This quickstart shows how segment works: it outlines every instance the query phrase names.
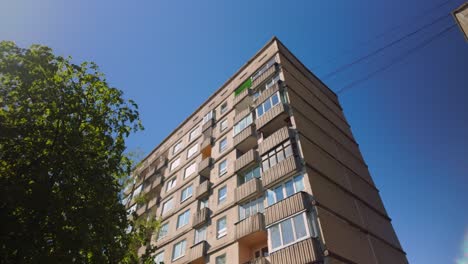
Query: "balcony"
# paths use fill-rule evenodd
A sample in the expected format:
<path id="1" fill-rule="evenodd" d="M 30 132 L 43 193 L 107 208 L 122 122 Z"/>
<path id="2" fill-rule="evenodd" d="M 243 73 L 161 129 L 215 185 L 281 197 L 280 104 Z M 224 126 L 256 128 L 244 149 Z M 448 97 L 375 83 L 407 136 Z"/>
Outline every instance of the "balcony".
<path id="1" fill-rule="evenodd" d="M 265 223 L 267 226 L 289 216 L 302 211 L 308 209 L 308 194 L 304 192 L 298 192 L 266 208 L 264 212 L 265 218 Z"/>
<path id="2" fill-rule="evenodd" d="M 252 84 L 253 89 L 254 89 L 261 84 L 267 80 L 271 77 L 272 77 L 274 73 L 276 73 L 279 68 L 279 64 L 275 63 L 272 65 L 264 72 L 253 81 Z"/>
<path id="3" fill-rule="evenodd" d="M 251 198 L 262 194 L 263 192 L 263 188 L 262 183 L 260 179 L 253 179 L 237 187 L 235 191 L 236 202 L 238 203 L 242 203 L 242 202 Z"/>
<path id="4" fill-rule="evenodd" d="M 287 264 L 292 263 L 315 263 L 321 260 L 320 253 L 319 255 L 320 249 L 319 244 L 317 240 L 313 238 L 309 238 L 299 242 L 286 247 L 277 251 L 270 253 L 270 259 L 271 263 Z"/>
<path id="5" fill-rule="evenodd" d="M 266 232 L 264 215 L 261 213 L 257 213 L 246 218 L 240 221 L 235 224 L 235 230 L 236 240 L 241 240 L 240 242 L 251 244 L 255 244 L 261 241 L 266 240 L 267 236 Z"/>
<path id="6" fill-rule="evenodd" d="M 156 166 L 156 170 L 159 171 L 164 167 L 167 166 L 168 161 L 167 156 L 167 152 L 163 155 L 165 156 L 158 157 L 159 161 Z"/>
<path id="7" fill-rule="evenodd" d="M 141 191 L 144 193 L 148 193 L 152 191 L 157 189 L 162 186 L 162 176 L 158 174 L 154 174 L 151 176 L 145 181 L 143 190 Z"/>
<path id="8" fill-rule="evenodd" d="M 212 136 L 206 136 L 203 140 L 201 144 L 200 149 L 204 150 L 205 148 L 210 147 L 212 146 L 214 139 Z"/>
<path id="9" fill-rule="evenodd" d="M 235 135 L 233 140 L 234 142 L 234 147 L 240 151 L 244 152 L 256 146 L 257 146 L 257 136 L 256 129 L 254 124 L 251 124 L 251 125 L 247 127 L 236 135 Z"/>
<path id="10" fill-rule="evenodd" d="M 209 208 L 205 207 L 198 211 L 193 215 L 192 227 L 195 228 L 196 228 L 204 224 L 208 221 L 209 217 Z"/>
<path id="11" fill-rule="evenodd" d="M 283 103 L 279 103 L 270 109 L 255 121 L 256 126 L 257 130 L 263 133 L 267 134 L 271 134 L 279 128 L 284 126 L 288 124 L 287 119 L 289 117 L 288 110 L 288 105 Z"/>
<path id="12" fill-rule="evenodd" d="M 214 123 L 215 123 L 214 118 L 211 118 L 211 119 L 202 125 L 202 132 L 208 129 L 209 128 L 213 127 Z"/>
<path id="13" fill-rule="evenodd" d="M 270 168 L 262 173 L 262 183 L 265 188 L 269 188 L 281 181 L 285 178 L 299 171 L 301 167 L 300 163 L 296 157 L 292 155 L 278 163 L 274 166 Z"/>
<path id="14" fill-rule="evenodd" d="M 260 258 L 256 258 L 249 261 L 243 264 L 270 264 L 270 263 L 266 257 L 258 257 Z M 290 263 L 288 262 L 287 262 L 288 264 Z"/>
<path id="15" fill-rule="evenodd" d="M 235 160 L 235 171 L 237 172 L 245 168 L 249 165 L 254 163 L 258 163 L 260 159 L 260 158 L 257 151 L 253 149 L 251 149 Z"/>
<path id="16" fill-rule="evenodd" d="M 292 130 L 287 127 L 283 127 L 278 130 L 266 138 L 260 143 L 259 142 L 258 148 L 259 154 L 260 156 L 264 154 L 281 143 L 288 139 L 293 137 L 293 133 Z"/>
<path id="17" fill-rule="evenodd" d="M 136 214 L 139 216 L 140 216 L 146 212 L 147 205 L 146 203 L 140 206 L 137 206 Z"/>
<path id="18" fill-rule="evenodd" d="M 189 261 L 192 263 L 205 263 L 204 259 L 207 253 L 208 245 L 206 241 L 202 241 L 198 243 L 193 245 L 190 250 L 189 257 Z"/>
<path id="19" fill-rule="evenodd" d="M 201 175 L 205 177 L 209 177 L 210 175 L 211 168 L 213 161 L 213 159 L 211 158 L 205 158 L 199 163 L 198 170 L 199 175 Z"/>
<path id="20" fill-rule="evenodd" d="M 200 184 L 200 185 L 196 187 L 195 196 L 196 199 L 199 199 L 203 197 L 208 195 L 210 190 L 210 185 L 211 185 L 210 181 L 206 180 L 205 181 Z"/>

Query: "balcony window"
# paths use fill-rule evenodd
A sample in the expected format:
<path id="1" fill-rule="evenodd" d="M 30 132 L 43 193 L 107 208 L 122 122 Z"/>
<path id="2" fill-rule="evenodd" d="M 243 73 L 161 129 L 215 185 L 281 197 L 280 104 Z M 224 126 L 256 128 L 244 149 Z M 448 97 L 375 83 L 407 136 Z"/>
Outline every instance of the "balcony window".
<path id="1" fill-rule="evenodd" d="M 193 193 L 193 189 L 192 185 L 191 185 L 186 188 L 182 190 L 181 195 L 181 203 L 185 201 L 191 197 Z"/>
<path id="2" fill-rule="evenodd" d="M 195 173 L 196 171 L 197 164 L 196 163 L 192 163 L 190 166 L 185 169 L 184 174 L 184 179 L 191 175 Z"/>
<path id="3" fill-rule="evenodd" d="M 208 208 L 208 198 L 204 198 L 200 200 L 200 207 L 199 205 L 200 210 L 204 208 Z"/>
<path id="4" fill-rule="evenodd" d="M 292 146 L 290 141 L 289 140 L 279 145 L 262 156 L 262 169 L 264 172 L 273 167 L 278 163 L 287 158 L 293 155 L 293 151 Z"/>
<path id="5" fill-rule="evenodd" d="M 163 215 L 173 208 L 173 200 L 171 197 L 170 199 L 165 202 L 164 202 L 162 211 L 162 215 Z"/>
<path id="6" fill-rule="evenodd" d="M 214 118 L 214 113 L 215 113 L 213 109 L 212 111 L 210 111 L 203 117 L 203 121 L 202 123 L 204 124 L 210 121 L 210 120 Z"/>
<path id="7" fill-rule="evenodd" d="M 163 264 L 164 262 L 164 251 L 160 251 L 162 252 L 158 252 L 155 256 L 154 261 L 155 264 Z"/>
<path id="8" fill-rule="evenodd" d="M 166 224 L 161 225 L 158 235 L 158 236 L 157 240 L 161 240 L 162 238 L 166 237 L 168 233 L 168 229 L 169 227 L 168 223 L 164 223 Z"/>
<path id="9" fill-rule="evenodd" d="M 241 185 L 253 179 L 258 178 L 258 179 L 261 178 L 261 173 L 260 166 L 256 166 L 241 174 L 239 178 L 239 185 Z"/>
<path id="10" fill-rule="evenodd" d="M 180 165 L 180 157 L 177 158 L 172 162 L 170 167 L 170 171 L 172 171 Z"/>
<path id="11" fill-rule="evenodd" d="M 222 139 L 221 139 L 219 143 L 219 153 L 221 153 L 227 149 L 227 139 L 226 137 Z"/>
<path id="12" fill-rule="evenodd" d="M 200 228 L 195 230 L 195 235 L 194 244 L 196 244 L 202 241 L 206 240 L 206 233 L 207 227 L 206 225 Z"/>
<path id="13" fill-rule="evenodd" d="M 248 217 L 257 213 L 263 213 L 264 211 L 264 206 L 263 197 L 256 199 L 244 204 L 239 206 L 239 220 L 242 220 Z"/>
<path id="14" fill-rule="evenodd" d="M 199 149 L 199 144 L 195 144 L 195 145 L 188 149 L 187 154 L 187 159 L 192 157 L 192 156 L 196 154 L 196 153 Z"/>
<path id="15" fill-rule="evenodd" d="M 249 113 L 248 115 L 241 120 L 236 124 L 234 126 L 234 136 L 241 132 L 243 130 L 251 124 L 252 124 L 253 120 L 253 118 L 252 113 Z"/>
<path id="16" fill-rule="evenodd" d="M 175 177 L 171 178 L 167 183 L 166 188 L 166 192 L 167 192 L 176 186 L 177 180 L 177 178 Z"/>
<path id="17" fill-rule="evenodd" d="M 217 238 L 220 238 L 226 235 L 227 234 L 226 217 L 221 217 L 217 222 Z"/>
<path id="18" fill-rule="evenodd" d="M 186 249 L 186 240 L 182 240 L 174 245 L 173 250 L 172 257 L 172 261 L 174 261 L 184 256 Z"/>
<path id="19" fill-rule="evenodd" d="M 200 136 L 201 131 L 201 127 L 199 126 L 195 128 L 189 133 L 189 140 L 190 142 L 194 140 L 199 134 Z"/>
<path id="20" fill-rule="evenodd" d="M 256 100 L 262 93 L 270 88 L 280 80 L 280 76 L 281 75 L 277 74 L 275 76 L 270 79 L 270 80 L 265 83 L 265 85 L 257 89 L 255 93 L 253 95 L 253 99 Z"/>
<path id="21" fill-rule="evenodd" d="M 271 189 L 267 189 L 267 200 L 268 206 L 269 206 L 282 200 L 296 193 L 304 190 L 303 175 L 298 175 L 287 181 Z"/>
<path id="22" fill-rule="evenodd" d="M 225 119 L 221 121 L 220 124 L 220 132 L 222 132 L 227 129 L 228 125 L 227 119 Z"/>
<path id="23" fill-rule="evenodd" d="M 178 229 L 188 224 L 189 222 L 190 214 L 190 210 L 187 210 L 178 216 L 177 225 L 177 229 Z"/>
<path id="24" fill-rule="evenodd" d="M 221 204 L 226 200 L 227 196 L 227 188 L 228 187 L 225 186 L 221 187 L 218 191 L 218 204 Z"/>
<path id="25" fill-rule="evenodd" d="M 267 99 L 256 108 L 257 119 L 258 118 L 259 118 L 265 114 L 267 112 L 273 107 L 280 103 L 280 96 L 279 92 L 277 92 Z"/>
<path id="26" fill-rule="evenodd" d="M 270 247 L 273 251 L 283 248 L 287 246 L 305 239 L 311 236 L 311 229 L 307 219 L 307 215 L 305 212 L 285 220 L 268 228 L 269 239 Z"/>
<path id="27" fill-rule="evenodd" d="M 173 154 L 176 154 L 182 147 L 182 141 L 180 141 L 176 143 L 173 148 Z"/>
<path id="28" fill-rule="evenodd" d="M 252 80 L 254 80 L 256 79 L 262 74 L 266 71 L 273 65 L 277 62 L 276 61 L 274 57 L 271 59 L 259 69 L 256 73 L 252 75 Z"/>
<path id="29" fill-rule="evenodd" d="M 226 159 L 222 161 L 221 161 L 218 166 L 219 172 L 218 172 L 219 177 L 220 177 L 227 173 L 227 159 Z"/>
<path id="30" fill-rule="evenodd" d="M 221 106 L 220 111 L 221 115 L 225 113 L 227 111 L 228 107 L 227 106 L 227 102 L 224 102 Z"/>

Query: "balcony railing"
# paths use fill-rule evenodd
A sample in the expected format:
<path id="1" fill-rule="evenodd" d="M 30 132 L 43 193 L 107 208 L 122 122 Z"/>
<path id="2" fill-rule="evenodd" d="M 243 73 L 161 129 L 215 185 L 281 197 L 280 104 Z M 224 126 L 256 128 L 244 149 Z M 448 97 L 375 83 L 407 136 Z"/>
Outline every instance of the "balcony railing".
<path id="1" fill-rule="evenodd" d="M 272 123 L 277 120 L 279 121 L 278 127 L 284 126 L 287 123 L 283 121 L 285 120 L 288 114 L 287 111 L 288 111 L 288 107 L 287 105 L 283 103 L 279 103 L 271 108 L 270 110 L 265 113 L 255 121 L 256 126 L 257 130 L 264 131 L 268 133 L 272 131 L 277 130 L 277 127 L 272 127 L 269 129 L 264 127 L 268 124 Z"/>
<path id="2" fill-rule="evenodd" d="M 270 259 L 271 263 L 287 264 L 292 263 L 316 263 L 321 260 L 318 241 L 313 238 L 309 238 L 281 249 L 274 252 L 270 253 Z"/>
<path id="3" fill-rule="evenodd" d="M 270 263 L 266 257 L 258 257 L 260 258 L 256 258 L 249 261 L 243 264 L 270 264 Z M 285 263 L 289 264 L 289 262 L 287 262 Z"/>
<path id="4" fill-rule="evenodd" d="M 205 181 L 200 184 L 200 185 L 196 187 L 195 196 L 196 199 L 198 199 L 205 196 L 209 194 L 210 186 L 210 181 L 206 180 Z"/>
<path id="5" fill-rule="evenodd" d="M 264 215 L 262 213 L 259 213 L 252 215 L 236 223 L 236 231 L 235 236 L 236 234 L 236 239 L 240 239 L 248 236 L 255 233 L 260 232 L 266 232 Z"/>
<path id="6" fill-rule="evenodd" d="M 279 68 L 277 63 L 274 64 L 259 76 L 252 82 L 252 86 L 254 90 L 258 85 L 259 85 L 265 81 L 273 75 Z"/>
<path id="7" fill-rule="evenodd" d="M 254 124 L 251 124 L 236 135 L 235 135 L 233 140 L 235 148 L 241 151 L 246 151 L 256 146 L 257 144 L 257 136 L 256 129 Z"/>
<path id="8" fill-rule="evenodd" d="M 209 208 L 205 207 L 195 213 L 193 217 L 192 227 L 195 228 L 200 226 L 207 222 L 209 218 Z"/>
<path id="9" fill-rule="evenodd" d="M 211 118 L 211 119 L 202 125 L 202 131 L 204 131 L 213 126 L 214 124 L 214 118 Z"/>
<path id="10" fill-rule="evenodd" d="M 264 187 L 267 188 L 271 187 L 285 178 L 300 170 L 301 164 L 295 156 L 290 156 L 275 165 L 262 173 L 262 182 Z"/>
<path id="11" fill-rule="evenodd" d="M 237 203 L 240 203 L 251 198 L 261 194 L 263 193 L 263 188 L 262 183 L 260 179 L 253 179 L 237 187 L 235 191 L 235 195 Z"/>
<path id="12" fill-rule="evenodd" d="M 205 149 L 206 147 L 211 146 L 214 140 L 215 139 L 211 136 L 206 136 L 203 140 L 201 144 L 200 149 Z"/>
<path id="13" fill-rule="evenodd" d="M 258 152 L 253 149 L 250 150 L 238 158 L 235 162 L 235 170 L 236 172 L 245 168 L 249 165 L 255 162 L 257 162 L 259 161 L 259 157 Z"/>
<path id="14" fill-rule="evenodd" d="M 213 159 L 211 158 L 206 158 L 200 162 L 198 167 L 198 171 L 199 175 L 201 175 L 205 177 L 209 177 L 211 169 Z"/>
<path id="15" fill-rule="evenodd" d="M 263 140 L 258 146 L 259 155 L 262 155 L 278 145 L 279 144 L 292 137 L 293 133 L 292 134 L 292 130 L 287 127 L 283 127 L 278 130 Z"/>
<path id="16" fill-rule="evenodd" d="M 265 218 L 265 223 L 267 226 L 289 216 L 302 211 L 308 209 L 308 194 L 304 192 L 299 192 L 292 195 L 266 208 L 264 212 Z"/>
<path id="17" fill-rule="evenodd" d="M 206 256 L 208 247 L 206 241 L 202 241 L 198 243 L 193 245 L 190 250 L 189 256 L 189 260 L 192 262 L 195 262 L 200 261 Z"/>

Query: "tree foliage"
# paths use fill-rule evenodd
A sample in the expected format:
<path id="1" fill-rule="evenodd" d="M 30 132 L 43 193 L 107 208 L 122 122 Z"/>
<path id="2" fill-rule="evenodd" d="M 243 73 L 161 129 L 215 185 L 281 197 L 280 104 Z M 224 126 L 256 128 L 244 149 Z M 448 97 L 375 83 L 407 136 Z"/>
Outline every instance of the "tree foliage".
<path id="1" fill-rule="evenodd" d="M 86 62 L 76 66 L 70 59 L 54 55 L 49 47 L 34 45 L 27 49 L 20 48 L 11 42 L 0 42 L 0 49 L 0 254 L 0 263 L 118 263 L 125 259 L 135 234 L 127 231 L 129 224 L 124 206 L 119 201 L 120 179 L 131 172 L 131 161 L 124 155 L 126 138 L 129 134 L 142 128 L 136 103 L 124 99 L 122 91 L 110 86 L 96 64 Z"/>

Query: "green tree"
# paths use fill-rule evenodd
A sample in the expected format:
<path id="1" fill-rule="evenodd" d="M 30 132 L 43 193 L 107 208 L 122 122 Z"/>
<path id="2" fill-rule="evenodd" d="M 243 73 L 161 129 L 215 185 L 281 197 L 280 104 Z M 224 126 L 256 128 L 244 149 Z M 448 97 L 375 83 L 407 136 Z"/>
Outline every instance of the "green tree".
<path id="1" fill-rule="evenodd" d="M 126 260 L 135 232 L 127 232 L 129 224 L 124 206 L 120 203 L 119 194 L 121 186 L 118 181 L 131 172 L 131 160 L 124 155 L 126 138 L 133 132 L 142 129 L 136 104 L 132 101 L 123 99 L 123 92 L 109 85 L 95 63 L 72 64 L 71 59 L 54 55 L 49 47 L 34 45 L 27 49 L 19 48 L 12 42 L 0 42 L 0 196 L 0 263 L 118 263 Z"/>

